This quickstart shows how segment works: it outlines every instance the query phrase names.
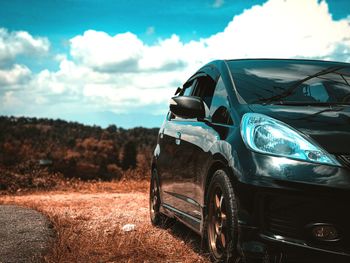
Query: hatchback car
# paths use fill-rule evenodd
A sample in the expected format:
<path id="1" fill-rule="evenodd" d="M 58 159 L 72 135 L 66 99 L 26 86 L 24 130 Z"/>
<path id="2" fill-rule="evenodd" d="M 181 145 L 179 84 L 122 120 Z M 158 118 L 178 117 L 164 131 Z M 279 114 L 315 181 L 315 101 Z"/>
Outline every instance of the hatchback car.
<path id="1" fill-rule="evenodd" d="M 245 262 L 350 262 L 350 64 L 345 63 L 307 60 L 250 59 L 246 60 L 227 60 L 211 62 L 200 69 L 176 92 L 170 103 L 170 109 L 160 129 L 157 144 L 154 151 L 150 189 L 150 215 L 153 225 L 162 224 L 167 217 L 176 218 L 202 236 L 208 246 L 212 260 L 217 262 L 241 260 Z"/>

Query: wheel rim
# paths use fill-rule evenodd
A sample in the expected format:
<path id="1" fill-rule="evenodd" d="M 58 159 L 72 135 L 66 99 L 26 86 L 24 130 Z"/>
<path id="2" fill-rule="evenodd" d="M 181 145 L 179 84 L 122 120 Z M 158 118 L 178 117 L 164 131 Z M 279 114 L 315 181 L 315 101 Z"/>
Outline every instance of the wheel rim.
<path id="1" fill-rule="evenodd" d="M 154 218 L 156 213 L 158 212 L 159 208 L 158 199 L 159 193 L 156 181 L 156 179 L 154 178 L 151 183 L 150 196 L 150 210 L 152 219 Z"/>
<path id="2" fill-rule="evenodd" d="M 221 189 L 217 186 L 212 193 L 210 197 L 208 218 L 209 222 L 208 226 L 209 242 L 210 247 L 214 255 L 217 259 L 221 259 L 226 251 L 228 242 L 227 237 L 227 224 L 226 201 L 224 197 Z"/>

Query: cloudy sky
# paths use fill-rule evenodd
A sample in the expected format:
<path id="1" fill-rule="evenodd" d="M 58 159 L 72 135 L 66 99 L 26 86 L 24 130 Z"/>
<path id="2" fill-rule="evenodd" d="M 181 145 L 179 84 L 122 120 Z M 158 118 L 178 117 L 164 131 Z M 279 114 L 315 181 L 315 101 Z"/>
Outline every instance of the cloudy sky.
<path id="1" fill-rule="evenodd" d="M 117 0 L 41 0 L 5 0 L 0 2 L 0 115 L 28 116 L 58 118 L 103 126 L 111 124 L 127 128 L 137 126 L 158 127 L 167 111 L 169 99 L 174 92 L 197 68 L 213 59 L 273 57 L 284 58 L 312 58 L 343 61 L 350 61 L 350 5 L 348 0 L 270 0 L 266 1 L 258 0 L 176 0 Z"/>

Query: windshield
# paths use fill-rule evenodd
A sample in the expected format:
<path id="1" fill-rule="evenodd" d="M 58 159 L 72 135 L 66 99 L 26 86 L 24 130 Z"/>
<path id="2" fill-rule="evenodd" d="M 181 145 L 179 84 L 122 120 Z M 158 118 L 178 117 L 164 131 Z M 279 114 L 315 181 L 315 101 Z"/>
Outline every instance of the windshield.
<path id="1" fill-rule="evenodd" d="M 233 60 L 228 63 L 237 91 L 244 100 L 249 104 L 257 103 L 262 104 L 266 103 L 277 104 L 350 104 L 350 64 L 318 61 L 290 60 Z"/>

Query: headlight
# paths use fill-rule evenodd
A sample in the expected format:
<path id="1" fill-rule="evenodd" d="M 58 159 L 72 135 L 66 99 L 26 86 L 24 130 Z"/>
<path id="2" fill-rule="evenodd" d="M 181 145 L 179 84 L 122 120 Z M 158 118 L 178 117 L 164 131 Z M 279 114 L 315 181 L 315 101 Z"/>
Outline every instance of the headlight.
<path id="1" fill-rule="evenodd" d="M 340 165 L 338 161 L 310 139 L 308 139 L 303 136 L 296 130 L 282 122 L 262 114 L 252 113 L 246 113 L 243 117 L 241 123 L 241 134 L 244 141 L 248 148 L 257 152 L 307 161 L 310 162 L 334 165 Z"/>

